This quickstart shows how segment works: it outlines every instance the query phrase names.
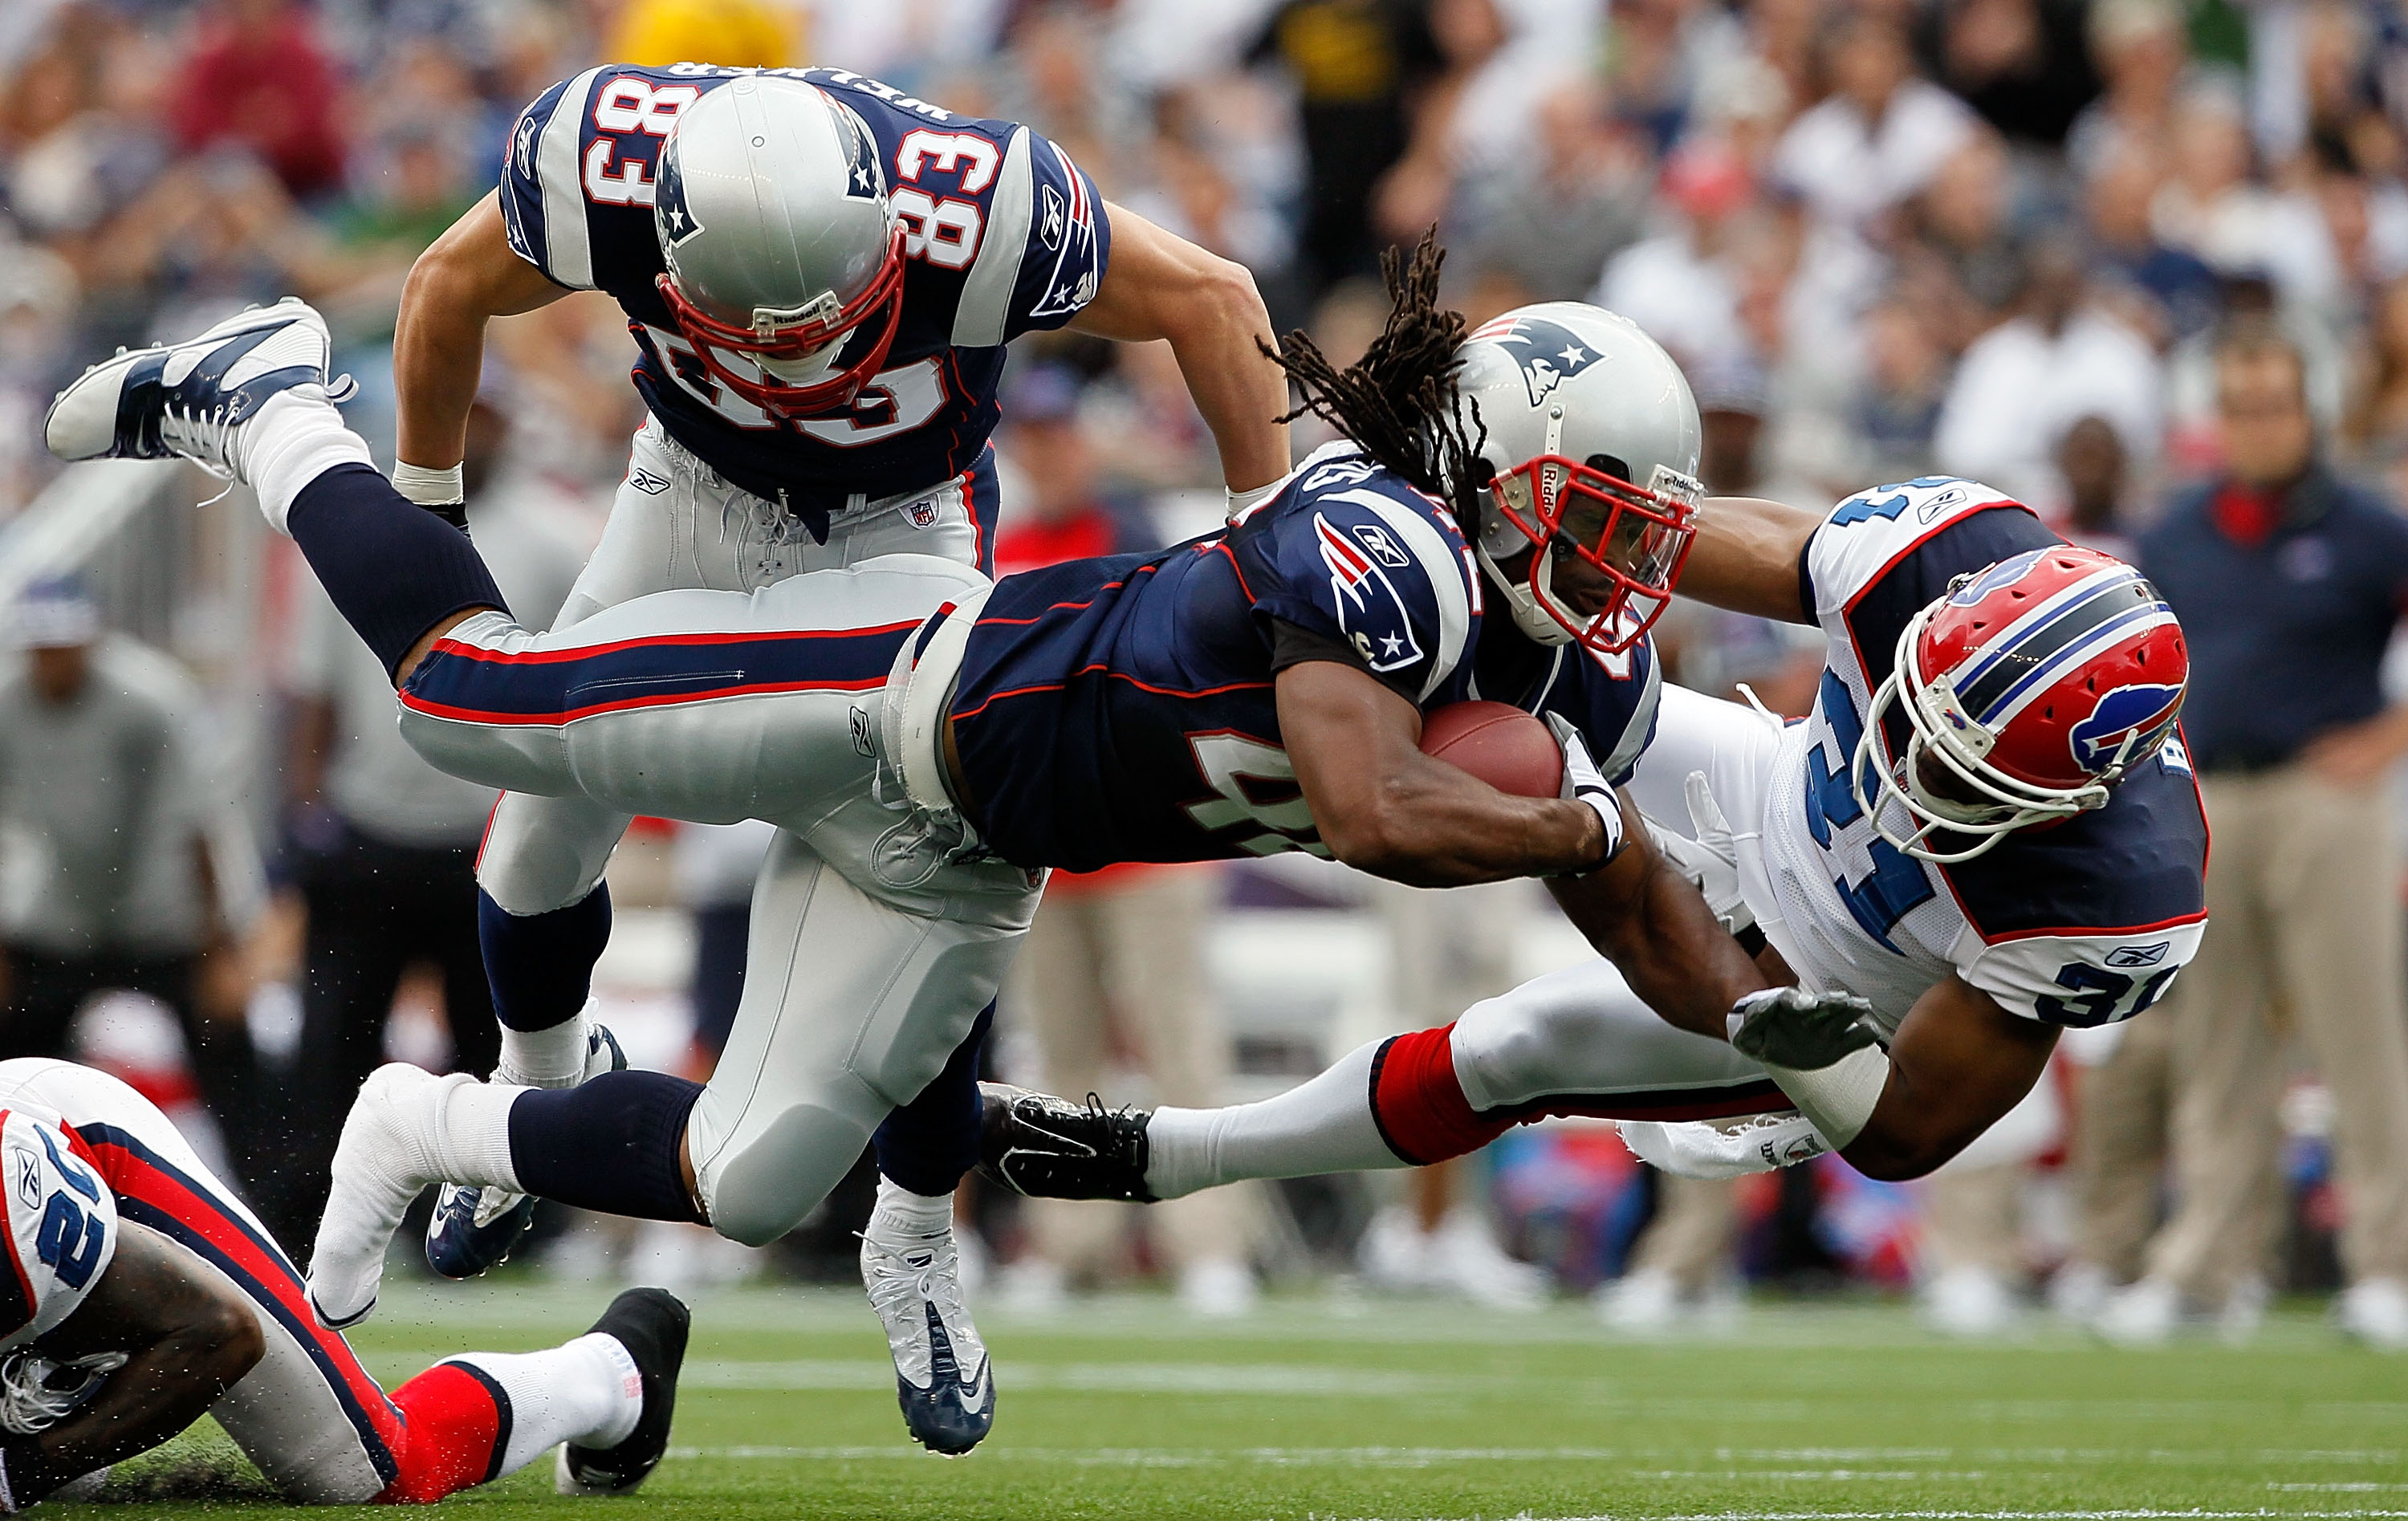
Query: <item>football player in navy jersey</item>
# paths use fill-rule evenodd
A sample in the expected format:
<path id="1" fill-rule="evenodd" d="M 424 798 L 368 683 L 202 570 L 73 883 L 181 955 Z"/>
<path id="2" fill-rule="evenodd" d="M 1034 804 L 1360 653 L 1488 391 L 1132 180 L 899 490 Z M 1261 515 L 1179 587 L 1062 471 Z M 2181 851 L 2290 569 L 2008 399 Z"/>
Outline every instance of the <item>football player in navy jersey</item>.
<path id="1" fill-rule="evenodd" d="M 421 257 L 407 285 L 395 335 L 399 489 L 456 520 L 465 425 L 488 319 L 595 288 L 624 309 L 639 352 L 633 380 L 648 409 L 604 538 L 557 620 L 563 627 L 640 595 L 683 587 L 748 593 L 794 575 L 898 552 L 939 555 L 990 573 L 997 492 L 990 447 L 1007 343 L 1025 332 L 1068 326 L 1119 340 L 1168 340 L 1217 442 L 1234 507 L 1288 469 L 1283 380 L 1258 346 L 1269 323 L 1248 273 L 1110 204 L 1060 148 L 1020 124 L 965 116 L 846 71 L 602 65 L 546 90 L 514 124 L 499 186 Z M 629 815 L 589 797 L 511 793 L 496 811 L 479 859 L 480 930 L 503 1029 L 500 1079 L 553 1087 L 581 1081 L 589 1039 L 586 971 L 609 932 L 602 872 Z M 882 1202 L 863 1241 L 862 1270 L 903 1360 L 924 1356 L 928 1299 L 888 1292 L 896 1283 L 951 1293 L 950 1192 L 975 1155 L 974 1070 L 982 1023 L 934 1092 L 878 1133 Z M 480 1272 L 506 1255 L 531 1219 L 531 1202 L 491 1191 L 446 1189 L 429 1228 L 429 1263 L 451 1277 Z"/>
<path id="2" fill-rule="evenodd" d="M 323 323 L 298 301 L 236 317 L 192 340 L 109 360 L 62 393 L 48 427 L 64 456 L 182 454 L 246 480 L 399 683 L 403 733 L 434 765 L 486 784 L 702 822 L 760 817 L 781 825 L 756 899 L 746 997 L 711 1083 L 623 1071 L 560 1091 L 387 1067 L 370 1078 L 345 1128 L 311 1266 L 311 1302 L 331 1325 L 369 1313 L 387 1241 L 415 1192 L 433 1180 L 533 1194 L 618 1213 L 703 1222 L 741 1241 L 773 1240 L 814 1208 L 890 1111 L 932 1082 L 990 999 L 1033 912 L 1046 868 L 1313 850 L 1398 880 L 1432 885 L 1550 875 L 1581 926 L 1652 1003 L 1692 1026 L 1720 1020 L 1768 983 L 1644 832 L 1632 833 L 1612 782 L 1645 747 L 1661 689 L 1647 638 L 1693 535 L 1698 413 L 1677 366 L 1628 322 L 1575 303 L 1524 308 L 1471 333 L 1436 304 L 1439 256 L 1427 244 L 1396 283 L 1398 309 L 1362 363 L 1340 373 L 1298 339 L 1283 361 L 1350 439 L 1316 453 L 1223 530 L 1158 553 L 1075 562 L 996 583 L 948 559 L 890 554 L 743 594 L 687 589 L 641 597 L 547 635 L 512 624 L 466 538 L 398 497 L 328 402 Z M 873 1282 L 924 1318 L 917 1359 L 897 1358 L 902 1395 L 924 1441 L 963 1451 L 986 1430 L 994 1398 L 983 1349 L 924 1257 L 920 1279 Z M 1423 711 L 1470 696 L 1511 702 L 1545 717 L 1564 747 L 1562 796 L 1512 797 L 1419 751 Z M 1858 1000 L 1803 998 L 1801 1018 L 1845 1016 Z"/>
<path id="3" fill-rule="evenodd" d="M 1974 481 L 1929 477 L 1850 496 L 1822 519 L 1772 502 L 1717 498 L 1704 504 L 1681 590 L 1720 607 L 1823 628 L 1828 662 L 1812 716 L 1799 724 L 1672 687 L 1627 790 L 1651 826 L 1776 983 L 1861 996 L 1869 1008 L 1804 1011 L 1794 989 L 1705 1022 L 1684 1017 L 1604 961 L 1549 975 L 1471 1009 L 1452 1024 L 1369 1044 L 1286 1095 L 1218 1111 L 1121 1111 L 989 1084 L 984 1165 L 1010 1187 L 1049 1197 L 1159 1199 L 1237 1180 L 1434 1163 L 1482 1146 L 1516 1124 L 1562 1113 L 1615 1118 L 1641 1155 L 1673 1171 L 1711 1178 L 1793 1164 L 1834 1148 L 1870 1176 L 1915 1178 L 1952 1156 L 2022 1098 L 2041 1075 L 2060 1030 L 2132 1018 L 2162 995 L 2203 934 L 2207 826 L 2176 724 L 2188 667 L 2181 631 L 2168 605 L 2129 565 L 2060 539 L 2017 502 Z M 1759 1116 L 1737 1130 L 1708 1121 Z"/>

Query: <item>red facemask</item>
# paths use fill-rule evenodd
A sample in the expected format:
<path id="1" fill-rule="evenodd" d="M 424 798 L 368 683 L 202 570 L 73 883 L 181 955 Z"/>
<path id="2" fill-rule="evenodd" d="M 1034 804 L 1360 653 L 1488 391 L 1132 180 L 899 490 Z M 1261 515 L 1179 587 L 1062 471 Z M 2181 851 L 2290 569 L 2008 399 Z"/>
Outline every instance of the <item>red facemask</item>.
<path id="1" fill-rule="evenodd" d="M 1538 604 L 1581 645 L 1602 653 L 1618 653 L 1636 645 L 1662 615 L 1695 538 L 1696 501 L 1633 484 L 1589 465 L 1553 454 L 1537 456 L 1498 474 L 1488 485 L 1500 513 L 1540 551 L 1531 555 L 1526 574 L 1530 592 Z M 1584 620 L 1541 581 L 1549 558 L 1576 559 L 1605 578 L 1610 588 L 1604 607 Z"/>
<path id="2" fill-rule="evenodd" d="M 868 286 L 834 314 L 779 326 L 738 327 L 706 315 L 680 291 L 672 275 L 662 273 L 655 283 L 679 331 L 688 338 L 712 379 L 750 403 L 775 416 L 793 417 L 824 413 L 846 406 L 883 366 L 901 318 L 904 232 L 899 222 L 891 232 L 887 254 Z M 855 362 L 834 368 L 826 378 L 805 385 L 787 384 L 763 372 L 740 374 L 721 356 L 725 352 L 775 359 L 803 359 L 833 344 L 844 344 L 863 331 L 875 335 Z"/>

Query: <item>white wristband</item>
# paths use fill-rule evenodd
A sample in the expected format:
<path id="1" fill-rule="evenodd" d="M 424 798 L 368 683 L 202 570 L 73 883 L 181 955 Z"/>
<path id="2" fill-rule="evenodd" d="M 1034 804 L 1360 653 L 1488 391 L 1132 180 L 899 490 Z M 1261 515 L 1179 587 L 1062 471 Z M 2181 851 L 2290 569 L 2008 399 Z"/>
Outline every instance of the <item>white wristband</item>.
<path id="1" fill-rule="evenodd" d="M 1242 491 L 1231 489 L 1226 491 L 1227 521 L 1233 522 L 1243 513 L 1275 495 L 1286 480 L 1283 477 L 1262 486 Z"/>
<path id="2" fill-rule="evenodd" d="M 1855 1051 L 1831 1065 L 1811 1070 L 1799 1070 L 1765 1063 L 1764 1069 L 1834 1149 L 1845 1148 L 1861 1133 L 1873 1112 L 1887 1081 L 1891 1064 L 1887 1053 L 1875 1043 Z"/>
<path id="3" fill-rule="evenodd" d="M 418 505 L 431 507 L 465 503 L 464 469 L 461 464 L 438 470 L 399 461 L 394 467 L 390 479 L 394 488 L 407 499 Z"/>

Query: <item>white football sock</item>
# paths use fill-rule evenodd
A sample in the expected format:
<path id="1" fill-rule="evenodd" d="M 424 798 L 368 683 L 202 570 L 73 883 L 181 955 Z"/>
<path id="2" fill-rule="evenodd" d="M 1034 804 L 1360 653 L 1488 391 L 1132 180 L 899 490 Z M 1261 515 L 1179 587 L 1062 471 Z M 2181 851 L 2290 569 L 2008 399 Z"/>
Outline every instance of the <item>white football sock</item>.
<path id="1" fill-rule="evenodd" d="M 1369 1103 L 1371 1062 L 1384 1041 L 1373 1041 L 1354 1051 L 1321 1074 L 1283 1094 L 1254 1103 L 1211 1110 L 1158 1108 L 1148 1125 L 1149 1162 L 1144 1182 L 1158 1198 L 1173 1198 L 1203 1188 L 1252 1178 L 1281 1178 L 1406 1167 L 1382 1138 Z"/>
<path id="2" fill-rule="evenodd" d="M 556 1348 L 523 1355 L 470 1353 L 445 1359 L 481 1372 L 509 1396 L 509 1431 L 496 1477 L 512 1472 L 564 1441 L 596 1450 L 616 1446 L 632 1435 L 642 1411 L 641 1379 L 636 1361 L 614 1337 L 593 1331 Z"/>
<path id="3" fill-rule="evenodd" d="M 584 1007 L 566 1021 L 541 1029 L 524 1030 L 501 1026 L 501 1055 L 494 1080 L 505 1083 L 543 1088 L 573 1088 L 584 1079 L 594 1001 L 590 998 Z"/>
<path id="4" fill-rule="evenodd" d="M 918 1195 L 882 1176 L 879 1181 L 876 1202 L 867 1233 L 879 1236 L 934 1236 L 948 1233 L 953 1224 L 953 1195 L 929 1196 Z"/>
<path id="5" fill-rule="evenodd" d="M 320 387 L 312 385 L 289 389 L 269 398 L 244 426 L 243 476 L 252 485 L 264 515 L 278 533 L 289 533 L 287 519 L 295 496 L 318 476 L 340 465 L 374 463 L 363 439 L 344 423 L 340 413 Z"/>

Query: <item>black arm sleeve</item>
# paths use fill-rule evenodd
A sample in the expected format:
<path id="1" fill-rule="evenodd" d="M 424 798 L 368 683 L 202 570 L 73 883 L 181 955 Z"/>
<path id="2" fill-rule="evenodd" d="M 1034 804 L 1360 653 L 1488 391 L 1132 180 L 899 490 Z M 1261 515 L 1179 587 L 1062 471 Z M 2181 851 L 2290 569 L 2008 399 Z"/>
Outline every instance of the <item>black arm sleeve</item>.
<path id="1" fill-rule="evenodd" d="M 1404 682 L 1398 674 L 1384 675 L 1371 670 L 1368 663 L 1357 652 L 1338 639 L 1277 618 L 1269 618 L 1272 634 L 1271 673 L 1274 677 L 1290 667 L 1312 661 L 1326 661 L 1347 665 L 1366 672 L 1418 707 L 1421 702 L 1418 688 Z"/>

